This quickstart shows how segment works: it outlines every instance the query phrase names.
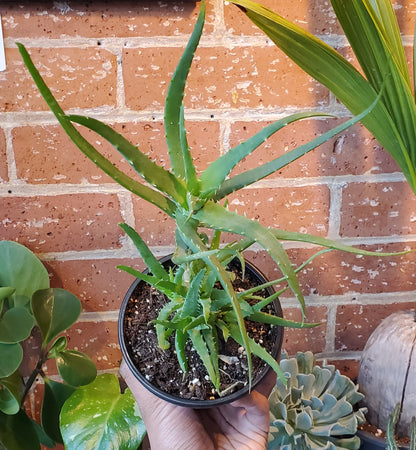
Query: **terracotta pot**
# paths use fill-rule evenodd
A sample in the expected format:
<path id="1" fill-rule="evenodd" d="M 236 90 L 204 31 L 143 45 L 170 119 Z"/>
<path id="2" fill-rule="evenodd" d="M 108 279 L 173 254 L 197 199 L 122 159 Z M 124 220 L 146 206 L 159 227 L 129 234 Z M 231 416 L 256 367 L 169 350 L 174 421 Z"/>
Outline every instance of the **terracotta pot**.
<path id="1" fill-rule="evenodd" d="M 219 398 L 203 400 L 185 399 L 172 395 L 161 390 L 146 379 L 133 362 L 128 343 L 126 341 L 124 331 L 124 321 L 127 306 L 135 290 L 140 289 L 140 285 L 145 283 L 137 279 L 130 287 L 125 296 L 121 306 L 118 322 L 118 333 L 120 345 L 123 357 L 128 366 L 137 379 L 151 392 L 160 398 L 171 403 L 181 406 L 196 408 L 208 408 L 232 402 L 242 397 L 248 393 L 248 385 L 226 396 Z M 283 340 L 283 327 L 277 327 L 276 339 L 271 354 L 277 361 L 280 357 L 280 353 Z M 253 265 L 246 263 L 245 270 L 258 280 L 258 285 L 268 282 L 264 276 Z M 267 364 L 259 375 L 252 381 L 252 390 L 262 380 L 271 369 Z M 274 302 L 274 310 L 276 315 L 283 317 L 280 303 L 277 298 Z M 170 255 L 161 259 L 162 264 L 170 261 Z M 271 288 L 266 288 L 268 295 L 272 295 L 275 291 Z"/>

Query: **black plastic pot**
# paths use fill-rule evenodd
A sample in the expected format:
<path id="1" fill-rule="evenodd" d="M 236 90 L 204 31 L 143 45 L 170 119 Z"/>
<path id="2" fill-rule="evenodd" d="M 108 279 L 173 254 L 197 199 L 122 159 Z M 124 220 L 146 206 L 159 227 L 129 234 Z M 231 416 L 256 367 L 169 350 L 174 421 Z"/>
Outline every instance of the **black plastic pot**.
<path id="1" fill-rule="evenodd" d="M 367 431 L 362 430 L 358 430 L 356 435 L 360 438 L 361 442 L 360 450 L 385 450 L 387 447 L 386 439 L 375 436 Z M 399 449 L 404 450 L 409 448 L 409 446 L 400 446 Z"/>
<path id="2" fill-rule="evenodd" d="M 160 398 L 171 403 L 181 406 L 196 408 L 208 408 L 232 402 L 242 397 L 248 393 L 248 385 L 235 392 L 223 397 L 210 400 L 197 400 L 185 399 L 171 395 L 161 390 L 148 381 L 141 373 L 134 363 L 131 356 L 128 346 L 125 341 L 123 325 L 126 308 L 133 293 L 139 285 L 145 283 L 138 279 L 130 286 L 123 300 L 120 311 L 118 321 L 118 336 L 122 354 L 125 361 L 128 366 L 137 379 L 151 392 Z M 283 327 L 277 327 L 278 329 L 275 343 L 273 348 L 271 354 L 276 360 L 280 358 L 280 353 L 283 340 Z M 257 278 L 259 286 L 267 281 L 266 279 L 259 270 L 249 263 L 246 263 L 245 271 Z M 262 380 L 271 369 L 267 364 L 263 371 L 253 380 L 252 389 Z M 283 317 L 281 306 L 277 298 L 274 302 L 274 309 L 277 316 Z M 170 260 L 171 254 L 161 259 L 162 264 Z M 275 291 L 270 286 L 267 290 L 268 295 L 272 295 Z"/>

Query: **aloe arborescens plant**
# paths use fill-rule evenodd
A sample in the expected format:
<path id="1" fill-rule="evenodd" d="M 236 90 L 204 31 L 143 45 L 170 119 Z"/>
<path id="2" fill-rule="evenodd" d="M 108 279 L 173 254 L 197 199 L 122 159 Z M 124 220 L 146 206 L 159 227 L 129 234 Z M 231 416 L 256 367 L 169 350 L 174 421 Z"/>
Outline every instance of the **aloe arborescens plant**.
<path id="1" fill-rule="evenodd" d="M 124 266 L 120 267 L 163 292 L 169 300 L 155 322 L 160 348 L 169 346 L 167 339 L 174 333 L 176 351 L 181 368 L 187 371 L 187 361 L 184 355 L 186 342 L 190 340 L 204 363 L 213 385 L 219 390 L 218 339 L 231 337 L 245 348 L 251 382 L 251 353 L 261 357 L 284 379 L 278 364 L 264 349 L 246 334 L 245 319 L 282 326 L 308 327 L 312 324 L 292 322 L 262 311 L 277 295 L 272 295 L 265 299 L 257 296 L 255 291 L 235 292 L 227 265 L 234 258 L 239 258 L 244 272 L 242 252 L 254 243 L 260 244 L 271 256 L 282 272 L 282 278 L 270 284 L 286 281 L 304 311 L 305 303 L 294 269 L 280 240 L 304 241 L 326 247 L 362 252 L 325 239 L 305 234 L 264 227 L 258 222 L 230 211 L 227 207 L 226 196 L 254 183 L 290 163 L 364 117 L 378 101 L 373 99 L 353 118 L 310 142 L 263 165 L 229 178 L 232 169 L 244 158 L 250 154 L 275 132 L 292 122 L 321 115 L 315 112 L 297 113 L 272 123 L 248 140 L 231 149 L 215 161 L 198 177 L 187 141 L 184 117 L 184 92 L 187 76 L 203 29 L 205 6 L 202 1 L 199 17 L 192 35 L 175 71 L 169 87 L 165 105 L 165 129 L 171 169 L 167 170 L 157 164 L 109 126 L 95 119 L 76 115 L 67 115 L 58 104 L 38 72 L 24 47 L 19 45 L 23 59 L 40 91 L 63 128 L 75 144 L 96 164 L 121 185 L 136 195 L 155 205 L 176 221 L 175 243 L 176 249 L 172 258 L 177 270 L 166 270 L 154 256 L 140 236 L 127 223 L 120 226 L 132 238 L 151 274 L 145 274 Z M 79 132 L 74 123 L 94 131 L 113 145 L 148 184 L 143 184 L 122 172 L 96 150 Z M 220 232 L 232 233 L 243 238 L 224 247 L 220 246 Z M 202 228 L 214 230 L 211 240 L 201 230 Z"/>

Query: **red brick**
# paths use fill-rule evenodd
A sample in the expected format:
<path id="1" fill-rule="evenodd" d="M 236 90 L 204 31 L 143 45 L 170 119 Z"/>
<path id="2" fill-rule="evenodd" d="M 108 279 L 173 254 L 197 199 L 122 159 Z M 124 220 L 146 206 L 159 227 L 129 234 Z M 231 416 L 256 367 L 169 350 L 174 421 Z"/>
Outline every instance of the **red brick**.
<path id="1" fill-rule="evenodd" d="M 413 253 L 405 255 L 388 257 L 378 256 L 362 256 L 340 251 L 332 251 L 316 258 L 301 271 L 298 276 L 303 292 L 307 295 L 339 295 L 359 293 L 363 294 L 372 293 L 410 291 L 416 289 L 415 266 Z M 297 267 L 316 252 L 319 248 L 315 250 L 295 249 L 288 250 L 291 259 Z M 401 251 L 406 247 L 402 244 L 389 244 L 391 245 L 365 246 L 364 249 L 373 251 L 394 252 Z M 411 248 L 415 246 L 409 243 L 408 247 Z"/>
<path id="2" fill-rule="evenodd" d="M 283 55 L 279 49 L 266 47 L 253 49 L 249 47 L 228 49 L 218 48 L 198 48 L 186 89 L 185 106 L 195 109 L 202 108 L 218 108 L 291 106 L 308 107 L 328 103 L 328 93 L 326 89 L 306 75 Z M 129 108 L 136 110 L 162 108 L 170 79 L 183 49 L 173 48 L 162 48 L 158 49 L 144 48 L 142 49 L 128 49 L 124 51 L 123 62 L 126 97 L 126 103 Z"/>
<path id="3" fill-rule="evenodd" d="M 359 351 L 363 349 L 370 335 L 383 319 L 387 317 L 394 312 L 405 310 L 415 309 L 415 302 L 408 303 L 379 304 L 371 305 L 342 305 L 338 307 L 337 312 L 336 337 L 335 342 L 337 351 Z"/>
<path id="4" fill-rule="evenodd" d="M 326 186 L 305 186 L 301 187 L 289 187 L 248 189 L 242 190 L 237 193 L 230 196 L 230 201 L 229 208 L 241 214 L 245 214 L 248 218 L 257 220 L 264 226 L 283 229 L 289 231 L 296 231 L 318 235 L 326 235 L 328 227 L 328 218 L 329 192 Z"/>
<path id="5" fill-rule="evenodd" d="M 406 35 L 413 36 L 414 32 L 414 14 L 416 7 L 416 0 L 399 0 L 395 2 L 395 6 L 394 8 L 402 35 Z"/>
<path id="6" fill-rule="evenodd" d="M 27 48 L 33 61 L 58 101 L 64 109 L 77 107 L 81 108 L 105 106 L 116 106 L 116 75 L 117 65 L 116 56 L 105 50 L 96 48 L 59 48 L 45 49 Z M 9 111 L 48 110 L 48 107 L 35 86 L 29 73 L 25 67 L 17 49 L 6 49 L 7 69 L 0 80 L 0 89 L 3 94 L 3 98 L 0 111 L 4 112 Z"/>
<path id="7" fill-rule="evenodd" d="M 299 0 L 295 2 L 278 2 L 271 0 L 261 0 L 261 5 L 267 7 L 306 30 L 315 34 L 339 34 L 342 32 L 334 13 L 330 3 L 324 0 L 319 0 L 312 2 L 305 0 Z M 261 33 L 243 13 L 233 5 L 227 5 L 225 8 L 225 20 L 227 28 L 236 34 L 252 34 L 256 35 Z"/>
<path id="8" fill-rule="evenodd" d="M 120 247 L 119 237 L 122 233 L 117 224 L 122 221 L 119 209 L 119 203 L 116 195 L 94 194 L 82 194 L 72 195 L 63 195 L 25 198 L 19 197 L 0 198 L 0 209 L 2 213 L 2 239 L 17 240 L 22 244 L 28 246 L 33 252 L 56 252 L 74 250 L 88 250 Z"/>
<path id="9" fill-rule="evenodd" d="M 290 178 L 347 175 L 357 175 L 367 173 L 381 173 L 394 172 L 398 170 L 396 163 L 363 126 L 357 124 L 341 133 L 282 169 L 269 176 L 269 178 L 285 177 Z M 287 126 L 272 136 L 260 147 L 242 161 L 232 173 L 239 173 L 270 161 L 298 147 L 307 143 L 346 120 L 323 120 L 304 120 Z M 237 122 L 232 124 L 230 146 L 233 147 L 246 140 L 272 122 Z"/>
<path id="10" fill-rule="evenodd" d="M 6 153 L 6 144 L 5 137 L 4 133 L 2 129 L 0 129 L 0 183 L 3 181 L 8 181 L 8 169 Z"/>
<path id="11" fill-rule="evenodd" d="M 95 260 L 48 261 L 44 263 L 51 275 L 51 287 L 60 287 L 68 290 L 78 297 L 82 303 L 83 311 L 87 312 L 96 311 L 115 311 L 119 309 L 125 294 L 135 278 L 115 266 L 123 264 L 143 270 L 145 265 L 142 262 L 138 265 L 138 260 L 102 259 L 93 259 Z"/>
<path id="12" fill-rule="evenodd" d="M 407 182 L 387 182 L 383 183 L 351 183 L 344 189 L 341 218 L 340 235 L 344 237 L 367 236 L 381 236 L 415 234 L 416 230 L 416 198 Z"/>
<path id="13" fill-rule="evenodd" d="M 416 289 L 416 271 L 414 253 L 409 253 L 404 255 L 387 257 L 381 256 L 362 256 L 340 251 L 332 251 L 317 257 L 298 273 L 298 279 L 304 296 L 323 296 L 351 294 L 351 299 L 356 300 L 355 294 L 377 294 L 385 292 L 401 292 L 412 291 Z M 249 251 L 246 256 L 248 260 L 254 263 L 265 275 L 270 280 L 281 278 L 281 274 L 276 265 L 266 253 L 262 251 L 256 253 Z M 316 253 L 321 247 L 314 248 L 294 248 L 286 250 L 294 267 L 298 267 Z M 366 246 L 360 247 L 366 250 L 381 252 L 397 252 L 416 248 L 414 243 L 397 244 Z M 293 293 L 288 290 L 282 297 L 292 297 Z"/>
<path id="14" fill-rule="evenodd" d="M 340 371 L 341 374 L 346 376 L 350 378 L 351 380 L 355 382 L 358 376 L 359 360 L 352 359 L 348 359 L 336 360 L 328 359 L 326 364 L 334 365 L 336 369 Z"/>
<path id="15" fill-rule="evenodd" d="M 112 183 L 112 179 L 90 161 L 72 142 L 60 126 L 55 126 L 21 126 L 13 129 L 13 144 L 18 178 L 32 184 L 83 183 Z M 168 169 L 170 164 L 164 137 L 164 127 L 162 122 L 137 122 L 110 125 L 132 143 L 138 146 L 141 151 L 147 154 L 161 166 Z M 205 169 L 211 161 L 219 155 L 219 144 L 218 139 L 219 131 L 218 122 L 189 122 L 186 127 L 189 131 L 188 141 L 195 158 L 194 162 L 198 168 Z M 141 180 L 139 176 L 112 146 L 94 133 L 80 127 L 82 133 L 103 155 L 111 160 L 113 164 L 131 177 Z"/>
<path id="16" fill-rule="evenodd" d="M 80 321 L 75 324 L 67 331 L 68 343 L 68 348 L 80 351 L 85 353 L 93 360 L 96 365 L 98 370 L 107 370 L 117 368 L 121 359 L 121 353 L 118 341 L 117 321 L 103 321 L 99 319 L 91 322 Z"/>
<path id="17" fill-rule="evenodd" d="M 148 1 L 142 1 L 137 4 L 129 4 L 125 2 L 118 2 L 108 5 L 98 3 L 71 2 L 70 7 L 61 7 L 57 4 L 28 5 L 8 4 L 2 8 L 3 23 L 5 37 L 46 38 L 85 37 L 98 39 L 102 38 L 147 36 L 152 37 L 159 35 L 164 36 L 187 34 L 191 33 L 200 7 L 193 2 L 170 2 L 160 3 Z M 209 33 L 214 19 L 211 5 L 212 1 L 208 1 L 207 10 L 206 28 Z"/>
<path id="18" fill-rule="evenodd" d="M 168 216 L 165 213 L 155 206 L 139 198 L 133 198 L 133 203 L 135 219 L 135 228 L 136 230 L 146 242 L 149 246 L 174 245 L 174 231 L 176 227 L 174 220 Z"/>
<path id="19" fill-rule="evenodd" d="M 295 354 L 299 351 L 305 351 L 309 350 L 315 353 L 321 352 L 325 349 L 326 339 L 325 337 L 326 333 L 327 312 L 325 307 L 308 306 L 306 309 L 306 322 L 311 323 L 321 323 L 321 325 L 313 328 L 305 329 L 285 328 L 284 333 L 284 339 L 282 349 L 286 350 L 289 355 Z M 293 320 L 301 322 L 302 320 L 300 309 L 290 308 L 283 308 L 283 314 L 286 319 Z"/>

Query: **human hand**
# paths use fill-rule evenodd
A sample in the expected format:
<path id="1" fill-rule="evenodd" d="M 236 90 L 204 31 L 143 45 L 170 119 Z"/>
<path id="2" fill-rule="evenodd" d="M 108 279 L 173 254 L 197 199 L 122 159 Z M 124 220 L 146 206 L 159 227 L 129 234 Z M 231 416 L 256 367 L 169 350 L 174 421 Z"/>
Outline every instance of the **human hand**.
<path id="1" fill-rule="evenodd" d="M 120 373 L 132 392 L 139 406 L 146 428 L 151 448 L 155 450 L 207 450 L 212 449 L 231 450 L 258 450 L 266 448 L 269 428 L 269 408 L 268 397 L 275 383 L 276 375 L 271 370 L 264 379 L 251 393 L 232 403 L 208 409 L 195 409 L 173 405 L 159 398 L 147 390 L 133 375 L 123 360 L 120 369 Z"/>

